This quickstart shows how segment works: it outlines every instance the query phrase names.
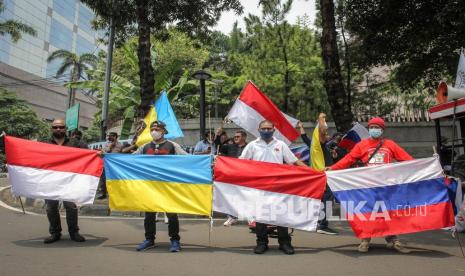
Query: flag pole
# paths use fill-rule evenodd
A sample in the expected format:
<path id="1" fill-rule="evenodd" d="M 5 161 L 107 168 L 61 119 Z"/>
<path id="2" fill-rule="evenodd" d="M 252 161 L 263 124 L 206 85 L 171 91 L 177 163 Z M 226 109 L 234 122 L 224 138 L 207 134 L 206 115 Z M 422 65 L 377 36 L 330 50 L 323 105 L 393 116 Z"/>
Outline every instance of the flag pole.
<path id="1" fill-rule="evenodd" d="M 23 213 L 24 214 L 26 214 L 22 201 L 21 197 L 19 195 L 18 198 L 20 202 Z"/>

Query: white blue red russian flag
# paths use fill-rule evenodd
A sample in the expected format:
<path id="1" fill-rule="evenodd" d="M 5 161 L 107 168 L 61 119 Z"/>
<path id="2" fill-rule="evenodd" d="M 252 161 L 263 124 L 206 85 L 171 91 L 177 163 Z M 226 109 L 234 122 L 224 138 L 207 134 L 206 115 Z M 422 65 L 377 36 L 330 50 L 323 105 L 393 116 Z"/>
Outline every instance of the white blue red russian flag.
<path id="1" fill-rule="evenodd" d="M 417 232 L 442 228 L 454 225 L 454 219 L 453 204 L 450 199 L 448 186 L 450 182 L 445 180 L 444 174 L 438 159 L 433 157 L 403 162 L 345 170 L 327 172 L 328 183 L 336 198 L 341 202 L 341 206 L 356 236 L 360 238 L 377 237 Z"/>
<path id="2" fill-rule="evenodd" d="M 349 151 L 359 142 L 363 139 L 369 138 L 369 134 L 367 129 L 362 125 L 358 123 L 356 123 L 343 137 L 339 143 L 338 146 L 345 149 Z"/>

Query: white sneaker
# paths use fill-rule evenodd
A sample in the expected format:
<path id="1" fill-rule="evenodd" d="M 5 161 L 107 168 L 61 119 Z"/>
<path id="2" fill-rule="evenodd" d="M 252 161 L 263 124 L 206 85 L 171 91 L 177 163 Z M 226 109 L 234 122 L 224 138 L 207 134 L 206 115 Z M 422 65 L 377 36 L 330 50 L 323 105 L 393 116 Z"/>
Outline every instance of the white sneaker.
<path id="1" fill-rule="evenodd" d="M 224 223 L 223 225 L 226 227 L 233 226 L 231 225 L 235 224 L 238 220 L 232 217 L 228 217 L 228 218 Z"/>

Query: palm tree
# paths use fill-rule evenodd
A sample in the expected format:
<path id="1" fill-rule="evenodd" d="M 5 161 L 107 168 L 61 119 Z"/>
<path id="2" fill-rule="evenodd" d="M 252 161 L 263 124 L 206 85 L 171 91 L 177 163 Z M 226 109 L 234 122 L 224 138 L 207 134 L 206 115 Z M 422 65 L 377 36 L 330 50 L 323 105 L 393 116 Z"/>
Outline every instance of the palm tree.
<path id="1" fill-rule="evenodd" d="M 4 36 L 6 34 L 10 34 L 11 36 L 12 41 L 15 43 L 20 39 L 23 33 L 30 34 L 28 35 L 36 36 L 37 34 L 36 30 L 30 26 L 20 22 L 16 20 L 7 20 L 5 21 L 0 21 L 0 36 Z M 0 0 L 0 13 L 2 13 L 5 9 L 5 7 L 2 0 Z"/>
<path id="2" fill-rule="evenodd" d="M 75 82 L 81 79 L 82 76 L 85 69 L 89 69 L 95 67 L 99 59 L 94 55 L 89 53 L 85 53 L 80 55 L 70 52 L 66 50 L 57 50 L 50 54 L 51 55 L 47 58 L 47 62 L 51 62 L 57 59 L 63 59 L 63 61 L 58 69 L 56 74 L 56 78 L 58 78 L 64 74 L 64 72 L 70 69 L 71 71 L 70 78 L 70 82 Z M 75 99 L 75 88 L 69 88 L 68 108 L 74 105 Z"/>

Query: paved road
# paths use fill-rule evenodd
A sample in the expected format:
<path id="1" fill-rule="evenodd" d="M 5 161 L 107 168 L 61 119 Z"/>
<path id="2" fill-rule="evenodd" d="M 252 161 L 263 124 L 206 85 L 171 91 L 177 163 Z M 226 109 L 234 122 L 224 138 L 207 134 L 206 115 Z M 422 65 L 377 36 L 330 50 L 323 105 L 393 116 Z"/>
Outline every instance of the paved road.
<path id="1" fill-rule="evenodd" d="M 207 221 L 181 221 L 181 231 L 183 250 L 179 253 L 168 253 L 168 241 L 166 225 L 159 223 L 158 247 L 144 252 L 136 252 L 133 247 L 143 239 L 143 219 L 106 219 L 84 218 L 80 220 L 81 233 L 89 240 L 81 244 L 70 241 L 68 235 L 64 235 L 63 240 L 47 246 L 41 241 L 47 234 L 47 219 L 43 216 L 24 215 L 0 207 L 0 275 L 221 275 L 389 275 L 465 275 L 465 261 L 462 257 L 456 240 L 451 239 L 449 233 L 438 231 L 403 236 L 414 252 L 408 255 L 402 255 L 384 248 L 382 239 L 374 239 L 375 247 L 367 254 L 361 254 L 356 251 L 357 241 L 345 224 L 337 224 L 337 229 L 341 229 L 341 236 L 332 236 L 296 231 L 293 242 L 296 247 L 296 255 L 286 256 L 277 250 L 277 242 L 273 239 L 271 243 L 271 250 L 264 255 L 253 255 L 252 250 L 254 243 L 254 235 L 248 233 L 246 226 L 223 227 L 220 221 L 216 222 L 211 235 L 211 242 L 209 247 L 209 229 Z"/>

